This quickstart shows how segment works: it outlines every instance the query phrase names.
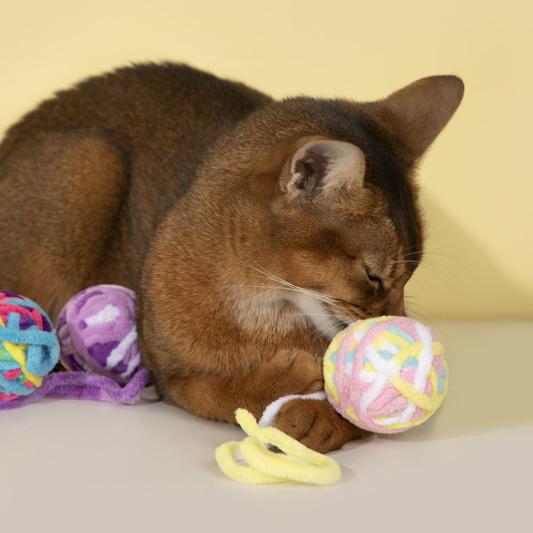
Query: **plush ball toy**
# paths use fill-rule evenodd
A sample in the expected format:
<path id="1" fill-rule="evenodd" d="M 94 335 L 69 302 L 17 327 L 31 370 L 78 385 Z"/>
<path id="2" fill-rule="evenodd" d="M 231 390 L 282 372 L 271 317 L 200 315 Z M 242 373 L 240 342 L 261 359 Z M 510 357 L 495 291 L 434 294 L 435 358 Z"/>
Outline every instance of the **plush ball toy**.
<path id="1" fill-rule="evenodd" d="M 61 361 L 66 368 L 73 371 L 85 370 L 109 377 L 120 384 L 125 384 L 139 368 L 141 363 L 140 352 L 138 347 L 135 317 L 135 293 L 128 288 L 115 285 L 98 285 L 86 289 L 72 297 L 62 310 L 58 322 L 58 333 L 61 345 Z"/>
<path id="2" fill-rule="evenodd" d="M 43 377 L 53 369 L 59 359 L 59 345 L 54 329 L 48 316 L 36 303 L 27 298 L 8 292 L 0 292 L 0 401 L 11 402 L 20 397 L 29 395 L 42 385 Z"/>
<path id="3" fill-rule="evenodd" d="M 338 412 L 357 426 L 372 432 L 387 433 L 400 432 L 421 424 L 434 414 L 443 401 L 447 391 L 448 373 L 443 347 L 434 337 L 430 329 L 419 321 L 405 317 L 391 317 L 386 316 L 356 322 L 339 333 L 332 341 L 324 357 L 325 390 L 329 400 Z"/>
<path id="4" fill-rule="evenodd" d="M 135 294 L 127 288 L 113 285 L 99 285 L 83 290 L 68 301 L 60 314 L 57 335 L 45 313 L 34 302 L 8 293 L 0 293 L 0 410 L 16 409 L 44 398 L 78 399 L 128 404 L 137 404 L 150 380 L 149 373 L 141 367 L 140 355 L 137 343 L 135 312 Z M 67 371 L 51 372 L 60 357 Z"/>

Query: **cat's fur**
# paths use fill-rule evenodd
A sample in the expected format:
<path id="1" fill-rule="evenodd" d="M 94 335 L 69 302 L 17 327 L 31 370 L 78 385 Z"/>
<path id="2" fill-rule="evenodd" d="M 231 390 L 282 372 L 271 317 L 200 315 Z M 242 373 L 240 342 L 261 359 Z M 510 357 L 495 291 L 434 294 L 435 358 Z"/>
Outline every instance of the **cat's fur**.
<path id="1" fill-rule="evenodd" d="M 144 361 L 163 399 L 204 417 L 231 422 L 236 407 L 247 407 L 258 417 L 269 402 L 285 394 L 312 392 L 322 387 L 321 356 L 333 334 L 354 318 L 403 313 L 403 288 L 421 258 L 423 238 L 413 174 L 416 163 L 459 105 L 463 91 L 462 81 L 452 76 L 427 77 L 381 101 L 360 104 L 344 100 L 325 100 L 302 97 L 278 101 L 248 87 L 181 65 L 147 63 L 91 78 L 43 103 L 9 130 L 0 148 L 0 287 L 32 297 L 55 316 L 67 299 L 81 289 L 95 283 L 117 283 L 133 288 L 138 294 L 138 322 Z M 328 451 L 364 434 L 335 413 L 327 402 L 299 400 L 287 403 L 277 417 L 276 425 L 317 450 Z"/>

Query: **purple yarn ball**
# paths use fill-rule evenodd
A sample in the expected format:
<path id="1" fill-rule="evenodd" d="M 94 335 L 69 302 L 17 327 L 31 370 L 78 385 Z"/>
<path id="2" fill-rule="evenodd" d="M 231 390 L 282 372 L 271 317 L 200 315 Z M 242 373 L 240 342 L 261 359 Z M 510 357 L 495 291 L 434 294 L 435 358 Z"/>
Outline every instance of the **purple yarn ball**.
<path id="1" fill-rule="evenodd" d="M 126 384 L 135 372 L 140 368 L 141 360 L 138 346 L 135 316 L 135 293 L 129 289 L 118 285 L 97 285 L 86 289 L 77 294 L 69 300 L 60 313 L 57 328 L 61 349 L 61 362 L 70 371 L 87 371 L 110 377 L 120 384 Z"/>

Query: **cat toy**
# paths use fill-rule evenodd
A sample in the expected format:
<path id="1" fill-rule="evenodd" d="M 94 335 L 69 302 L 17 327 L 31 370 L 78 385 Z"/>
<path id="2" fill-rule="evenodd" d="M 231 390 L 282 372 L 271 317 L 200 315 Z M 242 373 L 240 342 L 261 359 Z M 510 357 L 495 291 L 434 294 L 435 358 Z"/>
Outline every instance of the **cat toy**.
<path id="1" fill-rule="evenodd" d="M 87 399 L 126 404 L 136 403 L 149 380 L 148 372 L 141 367 L 135 322 L 135 294 L 127 288 L 114 285 L 99 285 L 84 290 L 71 298 L 60 313 L 57 333 L 47 315 L 33 300 L 8 292 L 0 292 L 0 411 L 24 406 L 43 398 Z M 67 371 L 52 372 L 60 358 Z"/>
<path id="2" fill-rule="evenodd" d="M 323 485 L 328 485 L 336 482 L 340 479 L 341 471 L 339 465 L 332 458 L 314 451 L 274 427 L 260 427 L 251 413 L 244 409 L 237 409 L 235 415 L 238 423 L 248 436 L 241 442 L 230 442 L 220 445 L 215 452 L 216 461 L 223 472 L 230 478 L 241 483 L 254 484 L 265 484 L 289 482 L 296 482 Z M 239 464 L 234 458 L 237 453 L 241 454 L 247 465 Z M 283 453 L 276 453 L 269 448 L 274 446 Z"/>
<path id="3" fill-rule="evenodd" d="M 236 410 L 236 421 L 249 436 L 241 442 L 228 442 L 217 447 L 215 458 L 223 473 L 238 482 L 255 484 L 291 482 L 325 485 L 337 482 L 342 472 L 334 459 L 313 451 L 271 425 L 282 406 L 292 399 L 322 400 L 327 398 L 340 414 L 361 428 L 378 433 L 397 433 L 422 424 L 436 412 L 447 394 L 448 375 L 443 346 L 436 340 L 428 327 L 413 319 L 387 316 L 355 322 L 339 333 L 332 341 L 324 357 L 324 391 L 307 395 L 290 395 L 276 400 L 266 408 L 259 422 L 245 409 Z M 114 285 L 99 285 L 81 291 L 68 302 L 60 313 L 57 334 L 46 313 L 33 301 L 10 292 L 0 292 L 0 410 L 22 407 L 43 398 L 87 399 L 127 404 L 136 404 L 149 380 L 148 372 L 142 368 L 135 324 L 135 295 L 130 289 Z M 67 371 L 52 372 L 59 359 Z M 272 445 L 283 453 L 273 453 Z"/>
<path id="4" fill-rule="evenodd" d="M 316 484 L 328 484 L 336 482 L 341 474 L 331 464 L 332 459 L 315 453 L 307 454 L 302 450 L 302 444 L 270 426 L 284 403 L 297 398 L 312 400 L 327 399 L 341 415 L 362 429 L 378 433 L 398 433 L 422 424 L 436 412 L 446 396 L 448 384 L 448 372 L 442 344 L 435 339 L 430 329 L 419 321 L 410 318 L 385 316 L 354 322 L 335 336 L 325 354 L 323 363 L 325 391 L 308 395 L 291 395 L 278 399 L 268 406 L 256 427 L 254 417 L 246 411 L 238 410 L 236 420 L 249 436 L 242 443 L 232 442 L 223 444 L 217 449 L 215 457 L 220 468 L 231 479 L 243 483 L 302 482 Z M 285 453 L 275 454 L 268 449 L 268 445 L 274 445 Z M 246 464 L 236 461 L 239 453 Z M 262 432 L 267 429 L 277 432 Z"/>

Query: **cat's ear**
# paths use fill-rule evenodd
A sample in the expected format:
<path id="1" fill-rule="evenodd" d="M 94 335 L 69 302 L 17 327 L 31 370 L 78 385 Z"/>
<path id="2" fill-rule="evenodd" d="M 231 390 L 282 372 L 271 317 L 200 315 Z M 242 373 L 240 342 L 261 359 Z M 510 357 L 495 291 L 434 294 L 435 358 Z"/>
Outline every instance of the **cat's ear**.
<path id="1" fill-rule="evenodd" d="M 395 92 L 383 100 L 369 104 L 371 112 L 377 116 L 386 128 L 407 150 L 407 156 L 412 163 L 419 159 L 448 122 L 461 102 L 464 91 L 464 85 L 461 79 L 452 75 L 442 75 L 423 78 Z"/>
<path id="2" fill-rule="evenodd" d="M 288 193 L 291 198 L 309 197 L 317 193 L 328 193 L 342 186 L 348 188 L 363 186 L 365 170 L 365 157 L 360 148 L 348 142 L 333 140 L 321 139 L 307 142 L 302 146 L 288 159 L 283 168 L 280 180 L 280 187 L 282 191 Z"/>

